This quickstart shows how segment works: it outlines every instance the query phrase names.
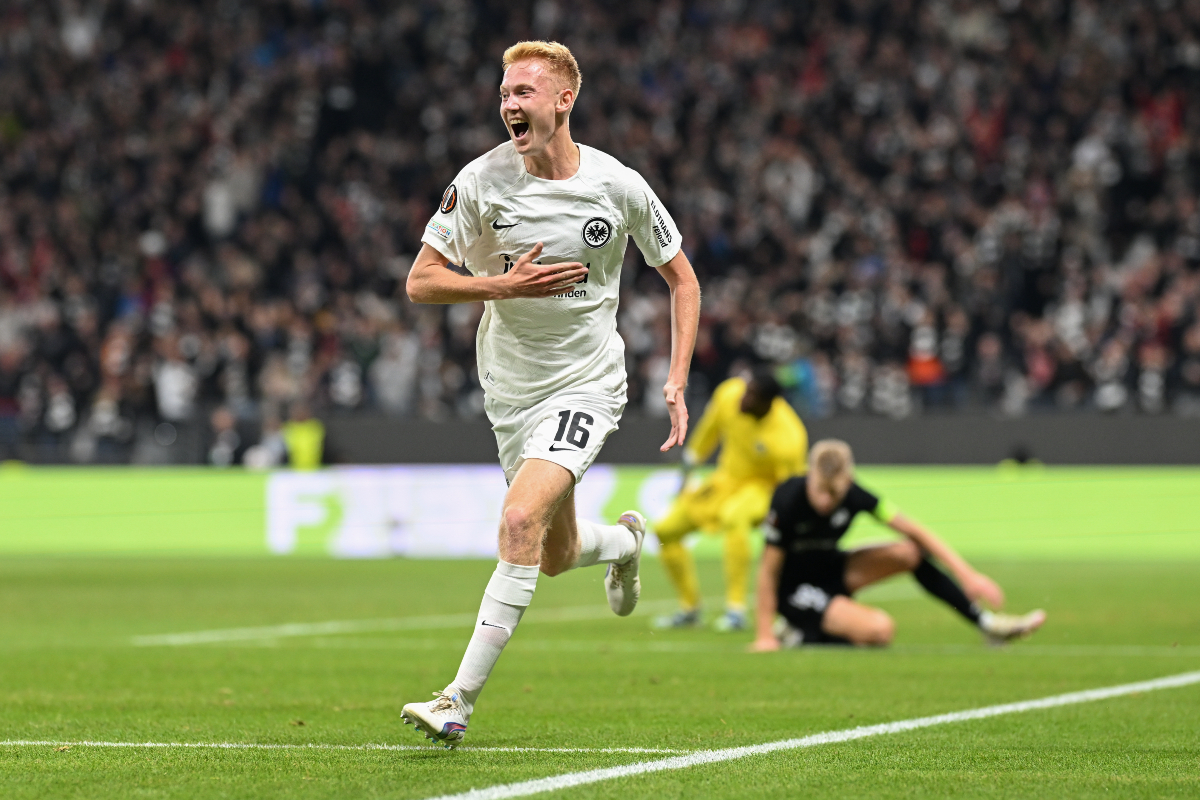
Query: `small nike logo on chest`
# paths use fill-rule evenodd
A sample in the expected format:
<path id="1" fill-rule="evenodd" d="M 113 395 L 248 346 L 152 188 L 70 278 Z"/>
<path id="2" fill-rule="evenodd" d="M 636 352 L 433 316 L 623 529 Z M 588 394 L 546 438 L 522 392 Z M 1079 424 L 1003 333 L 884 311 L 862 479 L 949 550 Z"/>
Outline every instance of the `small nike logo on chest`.
<path id="1" fill-rule="evenodd" d="M 510 228 L 522 223 L 515 223 L 503 225 L 499 224 L 498 220 L 492 220 L 491 227 L 495 230 L 500 230 Z"/>

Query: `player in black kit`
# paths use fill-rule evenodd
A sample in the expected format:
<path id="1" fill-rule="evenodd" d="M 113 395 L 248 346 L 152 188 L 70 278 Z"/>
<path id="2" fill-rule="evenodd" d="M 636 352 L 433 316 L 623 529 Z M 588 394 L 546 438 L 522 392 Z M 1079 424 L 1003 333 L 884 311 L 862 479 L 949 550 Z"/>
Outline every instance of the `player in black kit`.
<path id="1" fill-rule="evenodd" d="M 888 645 L 894 636 L 894 623 L 888 613 L 852 600 L 856 591 L 897 573 L 909 571 L 925 590 L 943 601 L 976 626 L 994 643 L 1025 636 L 1042 625 L 1046 614 L 1040 610 L 1017 616 L 980 609 L 975 600 L 1000 609 L 1005 595 L 994 581 L 978 572 L 938 537 L 853 481 L 854 462 L 849 446 L 838 440 L 822 440 L 811 447 L 808 475 L 787 480 L 776 489 L 766 524 L 766 545 L 760 568 L 757 591 L 757 638 L 751 648 L 760 652 L 805 643 Z M 847 551 L 838 549 L 838 540 L 846 533 L 856 513 L 867 512 L 905 537 L 904 541 Z M 772 630 L 777 612 L 787 623 L 781 638 Z M 958 583 L 935 565 L 935 559 L 957 578 Z"/>

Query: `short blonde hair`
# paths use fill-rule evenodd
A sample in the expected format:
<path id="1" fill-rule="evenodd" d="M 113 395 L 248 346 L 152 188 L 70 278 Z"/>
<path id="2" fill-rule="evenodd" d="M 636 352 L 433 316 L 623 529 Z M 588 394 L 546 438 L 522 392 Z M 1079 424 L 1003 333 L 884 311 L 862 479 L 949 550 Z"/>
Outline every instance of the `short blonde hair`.
<path id="1" fill-rule="evenodd" d="M 844 477 L 852 477 L 854 470 L 854 459 L 851 449 L 847 443 L 841 440 L 833 439 L 825 439 L 817 442 L 812 446 L 809 456 L 810 470 L 822 481 L 831 482 Z"/>
<path id="2" fill-rule="evenodd" d="M 581 85 L 581 73 L 576 59 L 567 47 L 559 43 L 535 40 L 518 42 L 504 52 L 502 63 L 504 71 L 508 69 L 514 64 L 525 60 L 536 59 L 542 60 L 548 65 L 549 71 L 553 73 L 577 96 Z"/>

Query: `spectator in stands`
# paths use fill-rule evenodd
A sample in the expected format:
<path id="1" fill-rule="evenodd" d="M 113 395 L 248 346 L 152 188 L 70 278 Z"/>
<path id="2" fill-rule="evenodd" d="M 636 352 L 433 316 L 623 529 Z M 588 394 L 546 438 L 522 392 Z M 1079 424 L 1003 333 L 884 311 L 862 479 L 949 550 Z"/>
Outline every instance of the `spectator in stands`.
<path id="1" fill-rule="evenodd" d="M 306 470 L 316 469 L 322 464 L 325 446 L 325 428 L 320 420 L 312 417 L 310 410 L 304 402 L 299 401 L 292 404 L 288 421 L 282 427 L 281 431 L 283 440 L 286 446 L 288 462 L 293 469 Z"/>
<path id="2" fill-rule="evenodd" d="M 212 412 L 210 424 L 212 433 L 208 446 L 207 463 L 223 467 L 241 463 L 247 449 L 243 442 L 243 438 L 238 429 L 236 416 L 228 406 L 221 406 Z"/>
<path id="3" fill-rule="evenodd" d="M 121 461 L 160 417 L 207 459 L 206 436 L 182 436 L 188 425 L 209 428 L 219 406 L 251 426 L 300 400 L 322 414 L 390 413 L 435 419 L 481 414 L 470 331 L 481 310 L 412 307 L 401 290 L 424 224 L 455 169 L 504 139 L 485 99 L 500 79 L 496 45 L 534 36 L 571 44 L 592 79 L 572 118 L 580 141 L 626 155 L 674 212 L 706 291 L 693 391 L 700 403 L 730 372 L 763 362 L 780 365 L 786 392 L 803 414 L 860 413 L 895 417 L 969 407 L 1013 414 L 1088 409 L 1122 413 L 1196 413 L 1196 310 L 1200 306 L 1200 3 L 691 2 L 663 5 L 465 0 L 461 4 L 106 3 L 83 23 L 75 6 L 11 0 L 0 13 L 0 457 Z M 632 413 L 661 414 L 651 384 L 666 344 L 659 291 L 627 265 L 621 332 L 627 338 Z"/>

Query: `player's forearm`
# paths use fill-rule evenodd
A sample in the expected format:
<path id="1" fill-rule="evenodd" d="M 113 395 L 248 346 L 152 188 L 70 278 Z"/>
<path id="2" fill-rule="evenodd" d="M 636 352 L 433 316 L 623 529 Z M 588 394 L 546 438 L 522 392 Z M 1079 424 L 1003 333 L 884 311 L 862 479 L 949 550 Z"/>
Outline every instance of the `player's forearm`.
<path id="1" fill-rule="evenodd" d="M 777 590 L 778 576 L 768 571 L 765 562 L 760 568 L 756 591 L 756 634 L 759 639 L 765 639 L 773 636 L 773 625 L 777 610 Z"/>
<path id="2" fill-rule="evenodd" d="M 756 585 L 756 634 L 758 639 L 774 638 L 773 625 L 777 610 L 777 595 L 779 578 L 783 568 L 784 554 L 779 548 L 768 544 L 764 549 L 761 559 Z"/>
<path id="3" fill-rule="evenodd" d="M 444 265 L 434 262 L 419 267 L 416 264 L 410 272 L 406 285 L 407 294 L 414 303 L 425 304 L 449 304 L 504 299 L 499 277 L 469 277 L 453 272 Z"/>
<path id="4" fill-rule="evenodd" d="M 947 544 L 932 532 L 915 521 L 901 515 L 897 514 L 890 526 L 910 539 L 923 551 L 931 555 L 945 566 L 961 581 L 975 572 L 970 565 Z"/>
<path id="5" fill-rule="evenodd" d="M 681 387 L 686 385 L 697 334 L 700 305 L 700 287 L 694 271 L 685 253 L 681 249 L 669 260 L 657 268 L 669 287 L 671 300 L 672 344 L 668 384 Z"/>
<path id="6" fill-rule="evenodd" d="M 671 362 L 668 381 L 679 385 L 686 385 L 697 336 L 700 305 L 700 288 L 697 280 L 689 265 L 687 274 L 671 285 L 672 343 Z"/>

